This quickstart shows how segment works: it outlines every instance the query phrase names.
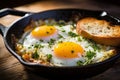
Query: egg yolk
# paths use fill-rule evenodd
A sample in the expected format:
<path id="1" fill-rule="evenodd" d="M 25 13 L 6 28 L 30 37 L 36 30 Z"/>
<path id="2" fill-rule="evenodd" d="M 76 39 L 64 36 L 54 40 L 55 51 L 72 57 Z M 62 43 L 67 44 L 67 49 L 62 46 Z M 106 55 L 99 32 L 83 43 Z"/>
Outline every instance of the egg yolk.
<path id="1" fill-rule="evenodd" d="M 54 53 L 56 57 L 65 58 L 76 58 L 83 54 L 84 51 L 82 47 L 78 44 L 74 42 L 61 42 L 63 43 L 59 43 L 54 49 Z"/>
<path id="2" fill-rule="evenodd" d="M 51 35 L 55 33 L 56 32 L 56 28 L 54 26 L 50 26 L 44 25 L 39 27 L 38 27 L 34 29 L 31 33 L 33 37 L 37 38 L 50 36 Z"/>

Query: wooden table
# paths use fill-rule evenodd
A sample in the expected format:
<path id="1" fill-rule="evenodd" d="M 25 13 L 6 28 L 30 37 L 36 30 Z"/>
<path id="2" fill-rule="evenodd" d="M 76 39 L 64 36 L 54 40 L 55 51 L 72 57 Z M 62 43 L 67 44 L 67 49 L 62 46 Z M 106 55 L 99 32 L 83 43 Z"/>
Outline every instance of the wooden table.
<path id="1" fill-rule="evenodd" d="M 15 8 L 15 9 L 24 11 L 37 12 L 38 12 L 51 9 L 62 8 L 79 8 L 83 9 L 100 10 L 105 10 L 109 12 L 113 15 L 117 17 L 120 17 L 120 5 L 116 5 L 111 3 L 107 4 L 109 3 L 104 3 L 98 0 L 97 1 L 93 0 L 73 0 L 55 1 L 47 0 L 49 1 L 41 1 L 30 4 L 20 6 Z M 17 59 L 10 54 L 5 47 L 4 44 L 2 37 L 0 35 L 0 80 L 49 80 L 47 79 L 46 79 L 34 74 L 31 72 L 26 71 L 23 66 L 19 63 Z M 105 72 L 97 76 L 87 79 L 88 80 L 120 80 L 120 63 L 118 59 L 118 62 L 111 68 Z M 9 27 L 11 23 L 15 20 L 19 19 L 21 17 L 16 16 L 8 15 L 2 18 L 0 18 L 0 23 L 4 24 L 5 26 Z"/>

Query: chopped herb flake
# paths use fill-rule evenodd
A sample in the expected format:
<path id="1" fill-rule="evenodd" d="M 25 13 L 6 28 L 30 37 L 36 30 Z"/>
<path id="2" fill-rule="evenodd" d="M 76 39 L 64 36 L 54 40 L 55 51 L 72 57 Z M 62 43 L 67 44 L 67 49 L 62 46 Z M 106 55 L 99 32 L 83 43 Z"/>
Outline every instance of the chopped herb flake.
<path id="1" fill-rule="evenodd" d="M 41 39 L 38 41 L 43 42 L 43 40 Z"/>
<path id="2" fill-rule="evenodd" d="M 92 59 L 96 54 L 96 53 L 89 50 L 89 51 L 86 52 L 86 56 L 88 59 Z"/>
<path id="3" fill-rule="evenodd" d="M 59 27 L 61 27 L 65 25 L 65 21 L 61 20 L 58 22 Z"/>
<path id="4" fill-rule="evenodd" d="M 47 59 L 49 62 L 52 57 L 52 55 L 51 54 L 47 54 Z"/>
<path id="5" fill-rule="evenodd" d="M 50 47 L 53 43 L 54 45 L 55 39 L 50 39 L 50 40 L 48 43 Z"/>
<path id="6" fill-rule="evenodd" d="M 58 43 L 62 43 L 64 41 L 58 41 Z"/>
<path id="7" fill-rule="evenodd" d="M 96 43 L 93 43 L 92 48 L 93 46 L 94 51 L 98 50 L 99 52 L 100 48 Z"/>
<path id="8" fill-rule="evenodd" d="M 43 48 L 45 46 L 41 46 L 43 45 L 37 43 L 37 44 L 34 45 L 34 48 Z"/>
<path id="9" fill-rule="evenodd" d="M 77 37 L 78 35 L 70 31 L 69 33 L 68 31 L 68 35 L 72 37 Z"/>
<path id="10" fill-rule="evenodd" d="M 63 38 L 63 36 L 59 34 L 59 37 L 57 38 Z"/>
<path id="11" fill-rule="evenodd" d="M 39 44 L 35 44 L 34 47 L 34 48 L 38 48 L 39 46 Z"/>
<path id="12" fill-rule="evenodd" d="M 78 62 L 77 60 L 77 65 L 79 66 L 83 65 L 83 62 L 79 60 Z"/>
<path id="13" fill-rule="evenodd" d="M 28 49 L 31 49 L 31 47 L 28 47 Z"/>
<path id="14" fill-rule="evenodd" d="M 94 42 L 94 41 L 90 39 L 90 40 L 88 41 L 93 43 L 89 46 L 92 46 L 94 50 L 94 51 L 98 51 L 96 50 L 100 51 L 100 46 Z"/>
<path id="15" fill-rule="evenodd" d="M 39 56 L 36 50 L 35 53 L 32 54 L 32 58 L 37 59 L 39 58 Z"/>
<path id="16" fill-rule="evenodd" d="M 78 36 L 78 41 L 82 41 L 83 40 L 79 37 Z"/>
<path id="17" fill-rule="evenodd" d="M 65 30 L 62 30 L 62 32 L 65 32 Z"/>

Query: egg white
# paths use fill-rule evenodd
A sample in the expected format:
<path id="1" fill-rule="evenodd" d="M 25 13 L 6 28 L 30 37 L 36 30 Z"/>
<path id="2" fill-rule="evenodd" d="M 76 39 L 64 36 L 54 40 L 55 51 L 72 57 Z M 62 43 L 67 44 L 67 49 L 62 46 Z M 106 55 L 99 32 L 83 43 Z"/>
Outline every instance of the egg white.
<path id="1" fill-rule="evenodd" d="M 75 62 L 80 61 L 84 62 L 86 60 L 81 56 L 77 58 L 66 59 L 64 58 L 59 58 L 55 56 L 52 57 L 55 57 L 51 59 L 51 62 L 58 66 L 77 66 L 77 63 Z"/>

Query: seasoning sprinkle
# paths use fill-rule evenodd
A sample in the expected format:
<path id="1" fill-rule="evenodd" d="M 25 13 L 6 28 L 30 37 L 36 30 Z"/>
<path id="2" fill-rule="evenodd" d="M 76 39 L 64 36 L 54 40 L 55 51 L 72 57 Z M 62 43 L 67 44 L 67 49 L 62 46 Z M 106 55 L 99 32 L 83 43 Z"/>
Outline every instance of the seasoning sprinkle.
<path id="1" fill-rule="evenodd" d="M 71 50 L 71 53 L 74 53 L 74 50 Z"/>

